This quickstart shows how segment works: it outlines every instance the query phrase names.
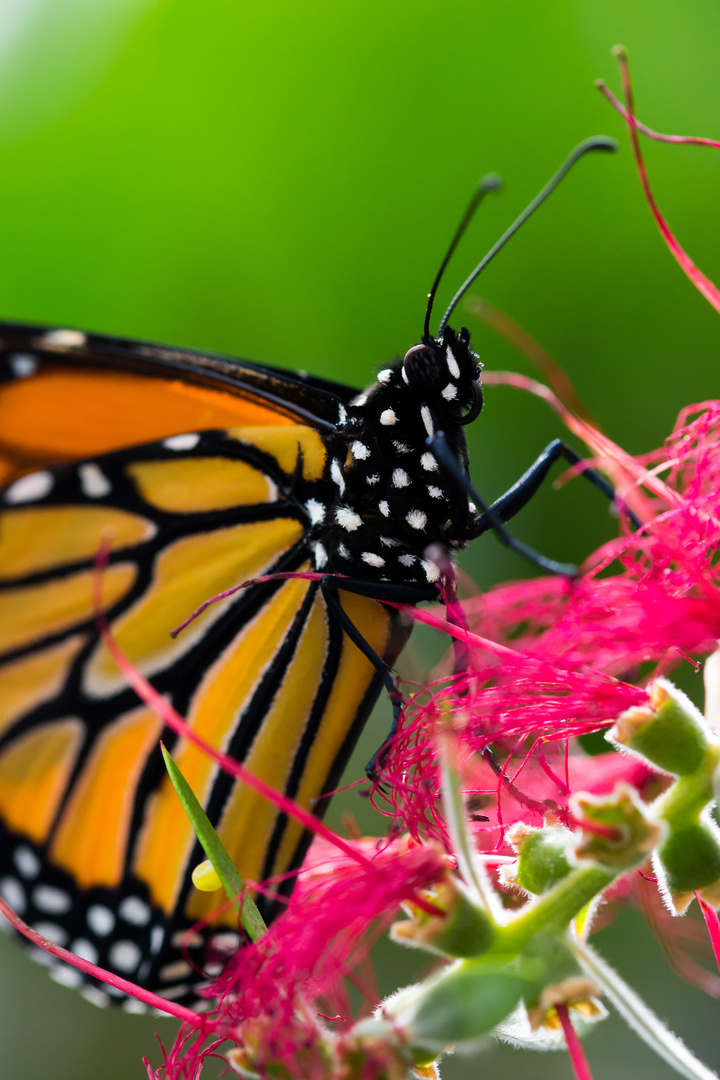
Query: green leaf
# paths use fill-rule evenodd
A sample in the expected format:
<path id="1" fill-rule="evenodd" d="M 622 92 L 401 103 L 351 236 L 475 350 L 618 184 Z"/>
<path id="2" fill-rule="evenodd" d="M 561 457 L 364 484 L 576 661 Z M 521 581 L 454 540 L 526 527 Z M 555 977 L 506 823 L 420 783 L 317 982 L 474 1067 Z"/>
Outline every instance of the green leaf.
<path id="1" fill-rule="evenodd" d="M 252 941 L 256 941 L 266 932 L 267 927 L 254 902 L 250 896 L 245 896 L 241 912 L 238 898 L 244 887 L 244 883 L 223 845 L 192 790 L 165 747 L 161 743 L 161 750 L 170 779 L 199 841 L 217 873 L 228 896 L 232 901 L 243 927 Z"/>

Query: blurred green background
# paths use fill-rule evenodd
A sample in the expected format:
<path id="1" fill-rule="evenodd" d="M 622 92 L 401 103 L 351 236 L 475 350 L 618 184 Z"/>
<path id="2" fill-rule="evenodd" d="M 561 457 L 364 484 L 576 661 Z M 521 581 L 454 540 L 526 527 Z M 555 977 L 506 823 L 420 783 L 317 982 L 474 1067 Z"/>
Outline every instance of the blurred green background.
<path id="1" fill-rule="evenodd" d="M 506 179 L 506 193 L 488 199 L 450 269 L 441 303 L 580 139 L 602 131 L 620 138 L 621 154 L 587 158 L 488 271 L 475 291 L 515 318 L 559 360 L 606 431 L 634 452 L 660 444 L 681 405 L 717 395 L 720 319 L 682 275 L 658 237 L 640 192 L 622 123 L 591 85 L 598 75 L 618 86 L 610 47 L 619 40 L 629 46 L 640 117 L 660 130 L 720 136 L 720 10 L 716 0 L 454 0 L 365 0 L 364 4 L 161 0 L 0 0 L 0 314 L 213 350 L 287 366 L 362 385 L 387 360 L 419 339 L 427 290 L 459 215 L 480 173 L 497 169 Z M 142 1053 L 159 1063 L 153 1030 L 172 1040 L 173 1023 L 103 1013 L 54 983 L 6 940 L 1 940 L 0 1067 L 4 1080 L 142 1077 Z M 720 157 L 707 150 L 650 145 L 645 146 L 655 191 L 678 237 L 709 276 L 720 277 Z M 720 1065 L 715 1004 L 673 977 L 638 917 L 630 911 L 598 939 L 608 957 L 710 1064 Z M 471 435 L 473 472 L 481 491 L 493 496 L 512 482 L 559 427 L 543 405 L 511 390 L 495 389 Z M 558 495 L 548 489 L 517 521 L 518 534 L 548 554 L 578 560 L 611 531 L 605 506 L 575 483 Z M 663 1078 L 673 1075 L 613 1019 L 586 1044 L 596 1078 Z M 445 1077 L 570 1078 L 563 1055 L 527 1056 L 493 1048 L 473 1062 L 449 1061 Z M 487 537 L 465 561 L 481 585 L 530 572 Z M 488 328 L 464 315 L 487 367 L 531 368 Z M 383 706 L 353 769 L 356 777 L 388 718 Z M 396 950 L 388 964 L 395 979 L 411 978 Z"/>

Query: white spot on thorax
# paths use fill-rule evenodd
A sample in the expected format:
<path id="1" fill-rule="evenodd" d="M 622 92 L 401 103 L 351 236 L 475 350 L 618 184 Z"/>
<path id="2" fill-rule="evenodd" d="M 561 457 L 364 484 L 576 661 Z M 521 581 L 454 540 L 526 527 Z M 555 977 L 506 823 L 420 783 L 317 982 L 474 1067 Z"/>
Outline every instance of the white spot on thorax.
<path id="1" fill-rule="evenodd" d="M 438 464 L 436 459 L 430 451 L 423 453 L 420 460 L 421 465 L 424 470 L 430 472 L 434 472 L 438 470 Z"/>
<path id="2" fill-rule="evenodd" d="M 409 554 L 403 554 L 398 557 L 400 564 L 408 568 L 412 566 L 416 561 L 416 556 Z"/>
<path id="3" fill-rule="evenodd" d="M 355 441 L 351 446 L 351 452 L 354 459 L 359 460 L 367 460 L 371 455 L 371 451 L 365 444 L 359 441 Z"/>
<path id="4" fill-rule="evenodd" d="M 335 519 L 337 523 L 347 531 L 355 531 L 362 526 L 363 522 L 361 517 L 353 510 L 350 507 L 344 506 L 337 507 Z"/>
<path id="5" fill-rule="evenodd" d="M 380 424 L 384 426 L 393 426 L 397 421 L 397 417 L 395 413 L 392 409 L 388 408 L 381 413 L 380 418 Z"/>
<path id="6" fill-rule="evenodd" d="M 374 485 L 378 483 L 380 479 L 379 474 L 373 474 L 366 478 L 366 483 L 370 485 Z"/>
<path id="7" fill-rule="evenodd" d="M 446 349 L 446 361 L 448 369 L 451 375 L 456 379 L 460 379 L 460 371 L 458 363 L 449 345 Z"/>
<path id="8" fill-rule="evenodd" d="M 121 918 L 133 925 L 140 926 L 145 925 L 150 921 L 151 915 L 151 910 L 148 904 L 138 896 L 128 896 L 122 900 L 118 908 L 118 912 Z"/>
<path id="9" fill-rule="evenodd" d="M 345 490 L 345 481 L 340 463 L 337 459 L 333 459 L 330 470 L 332 480 L 338 488 L 341 496 Z"/>
<path id="10" fill-rule="evenodd" d="M 102 471 L 97 464 L 91 462 L 82 464 L 78 468 L 78 472 L 83 493 L 89 498 L 101 498 L 109 494 L 112 489 L 112 485 L 106 476 Z"/>
<path id="11" fill-rule="evenodd" d="M 426 575 L 427 581 L 430 583 L 434 583 L 438 581 L 440 577 L 440 569 L 435 563 L 428 560 L 422 560 L 422 565 Z"/>
<path id="12" fill-rule="evenodd" d="M 340 403 L 338 411 L 338 423 L 344 424 L 347 419 L 347 412 L 345 406 Z"/>
<path id="13" fill-rule="evenodd" d="M 351 404 L 355 407 L 361 407 L 366 404 L 368 399 L 366 394 L 361 394 L 354 399 Z"/>
<path id="14" fill-rule="evenodd" d="M 404 364 L 401 370 L 401 374 L 404 381 L 408 386 L 409 384 L 409 378 L 405 367 Z"/>
<path id="15" fill-rule="evenodd" d="M 64 890 L 51 885 L 38 885 L 33 890 L 31 897 L 33 905 L 39 910 L 49 914 L 62 914 L 68 912 L 72 906 L 71 896 Z"/>
<path id="16" fill-rule="evenodd" d="M 403 488 L 409 486 L 410 482 L 410 479 L 407 472 L 402 469 L 398 468 L 393 471 L 392 478 L 392 483 L 395 488 Z"/>
<path id="17" fill-rule="evenodd" d="M 377 373 L 377 381 L 383 384 L 389 383 L 391 379 L 393 374 L 392 369 L 384 369 Z"/>
<path id="18" fill-rule="evenodd" d="M 347 547 L 341 542 L 337 546 L 337 552 L 340 557 L 344 559 L 350 559 L 350 553 Z"/>
<path id="19" fill-rule="evenodd" d="M 13 856 L 13 860 L 17 869 L 21 876 L 27 879 L 31 879 L 36 877 L 41 869 L 41 865 L 40 861 L 34 852 L 27 846 L 22 845 L 15 849 Z"/>
<path id="20" fill-rule="evenodd" d="M 13 374 L 18 378 L 27 378 L 35 374 L 38 368 L 38 358 L 32 354 L 22 353 L 13 353 L 8 356 L 8 363 Z"/>
<path id="21" fill-rule="evenodd" d="M 392 444 L 398 454 L 406 454 L 411 452 L 411 448 L 402 442 L 397 440 L 393 440 Z"/>
<path id="22" fill-rule="evenodd" d="M 314 558 L 316 569 L 321 570 L 327 565 L 328 557 L 326 549 L 320 542 L 316 542 L 313 546 Z"/>
<path id="23" fill-rule="evenodd" d="M 427 406 L 421 406 L 421 417 L 428 436 L 432 436 L 434 433 L 434 427 L 430 411 Z"/>
<path id="24" fill-rule="evenodd" d="M 22 477 L 10 485 L 5 492 L 5 501 L 13 505 L 36 501 L 43 498 L 51 491 L 54 484 L 54 478 L 51 472 L 45 471 L 39 471 Z"/>
<path id="25" fill-rule="evenodd" d="M 380 536 L 379 539 L 382 546 L 389 547 L 396 547 L 400 546 L 400 541 L 394 538 Z"/>
<path id="26" fill-rule="evenodd" d="M 449 401 L 455 399 L 458 393 L 457 388 L 454 384 L 448 383 L 445 388 L 441 391 L 441 395 L 444 399 Z"/>
<path id="27" fill-rule="evenodd" d="M 378 504 L 378 508 L 383 516 L 388 517 L 390 513 L 389 503 L 385 500 L 381 500 Z"/>
<path id="28" fill-rule="evenodd" d="M 184 433 L 164 439 L 162 445 L 167 449 L 173 451 L 186 451 L 193 450 L 198 444 L 201 436 L 197 433 Z"/>
<path id="29" fill-rule="evenodd" d="M 46 346 L 62 348 L 77 348 L 85 346 L 87 342 L 87 335 L 80 331 L 67 329 L 48 330 L 43 336 L 43 341 Z"/>
<path id="30" fill-rule="evenodd" d="M 420 530 L 424 529 L 427 523 L 427 516 L 423 511 L 416 509 L 412 509 L 406 516 L 405 520 L 414 529 Z"/>
<path id="31" fill-rule="evenodd" d="M 306 501 L 305 507 L 312 525 L 316 525 L 321 523 L 325 520 L 326 512 L 326 507 L 315 498 L 311 498 Z"/>
<path id="32" fill-rule="evenodd" d="M 427 490 L 429 494 L 432 498 L 443 498 L 444 494 L 441 489 L 433 485 L 428 485 Z"/>
<path id="33" fill-rule="evenodd" d="M 361 557 L 362 561 L 369 565 L 378 568 L 385 566 L 385 560 L 380 556 L 371 552 L 362 552 Z"/>
<path id="34" fill-rule="evenodd" d="M 113 943 L 109 949 L 108 956 L 111 968 L 127 973 L 131 973 L 136 970 L 142 957 L 141 951 L 138 945 L 134 942 L 130 940 L 120 940 Z"/>

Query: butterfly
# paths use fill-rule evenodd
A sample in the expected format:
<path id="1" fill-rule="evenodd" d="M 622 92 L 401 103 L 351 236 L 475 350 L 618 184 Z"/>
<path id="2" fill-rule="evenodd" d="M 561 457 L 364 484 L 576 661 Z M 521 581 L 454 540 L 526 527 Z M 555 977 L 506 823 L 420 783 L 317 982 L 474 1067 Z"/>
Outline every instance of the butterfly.
<path id="1" fill-rule="evenodd" d="M 213 919 L 218 896 L 194 890 L 190 874 L 202 853 L 163 766 L 158 741 L 164 740 L 243 877 L 253 882 L 288 873 L 300 865 L 309 841 L 300 825 L 218 768 L 198 747 L 170 732 L 128 686 L 100 637 L 92 601 L 93 561 L 105 537 L 111 554 L 102 578 L 102 602 L 113 636 L 128 658 L 202 737 L 308 808 L 335 786 L 360 730 L 410 632 L 400 613 L 382 602 L 438 599 L 443 571 L 431 550 L 456 550 L 488 528 L 498 528 L 523 505 L 562 450 L 550 450 L 509 494 L 478 514 L 469 484 L 465 426 L 481 411 L 480 365 L 465 328 L 456 333 L 444 319 L 436 336 L 428 328 L 439 274 L 430 295 L 422 341 L 379 373 L 367 391 L 220 356 L 61 329 L 0 323 L 0 894 L 37 932 L 87 959 L 177 1000 L 192 998 L 199 971 L 216 974 L 241 941 L 232 911 Z M 65 967 L 62 981 L 80 984 L 88 999 L 104 1004 L 114 992 Z M 169 633 L 207 600 L 220 595 L 175 637 Z M 210 920 L 202 934 L 186 935 L 197 920 Z M 464 229 L 461 223 L 440 272 Z M 223 596 L 241 581 L 249 586 Z"/>

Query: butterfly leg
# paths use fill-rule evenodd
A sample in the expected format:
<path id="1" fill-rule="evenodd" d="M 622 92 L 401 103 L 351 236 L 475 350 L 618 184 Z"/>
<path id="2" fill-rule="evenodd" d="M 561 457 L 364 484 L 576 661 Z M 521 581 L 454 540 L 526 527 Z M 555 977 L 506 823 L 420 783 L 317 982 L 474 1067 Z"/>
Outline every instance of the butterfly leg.
<path id="1" fill-rule="evenodd" d="M 329 612 L 337 621 L 349 638 L 366 657 L 380 675 L 392 704 L 393 714 L 390 731 L 365 767 L 366 773 L 371 780 L 377 779 L 378 765 L 382 765 L 396 732 L 404 699 L 397 681 L 390 671 L 388 665 L 366 640 L 344 610 L 337 595 L 338 589 L 354 592 L 382 602 L 382 598 L 413 604 L 436 597 L 436 590 L 412 586 L 405 586 L 388 583 L 369 583 L 365 581 L 327 576 L 321 582 L 321 591 Z"/>
<path id="2" fill-rule="evenodd" d="M 580 455 L 560 439 L 553 440 L 512 487 L 490 505 L 485 501 L 461 469 L 442 432 L 438 432 L 428 440 L 428 446 L 446 473 L 454 479 L 458 487 L 470 495 L 482 512 L 476 519 L 476 537 L 491 529 L 496 533 L 501 542 L 546 573 L 574 577 L 577 573 L 577 567 L 544 556 L 516 537 L 506 528 L 505 523 L 523 508 L 537 491 L 555 462 L 563 458 L 574 465 L 582 461 Z M 615 490 L 595 469 L 584 469 L 581 474 L 612 502 L 615 498 Z M 628 516 L 634 528 L 639 528 L 641 523 L 631 511 L 627 510 Z"/>

